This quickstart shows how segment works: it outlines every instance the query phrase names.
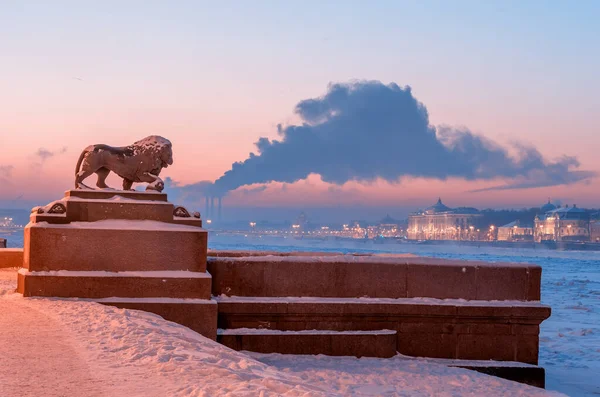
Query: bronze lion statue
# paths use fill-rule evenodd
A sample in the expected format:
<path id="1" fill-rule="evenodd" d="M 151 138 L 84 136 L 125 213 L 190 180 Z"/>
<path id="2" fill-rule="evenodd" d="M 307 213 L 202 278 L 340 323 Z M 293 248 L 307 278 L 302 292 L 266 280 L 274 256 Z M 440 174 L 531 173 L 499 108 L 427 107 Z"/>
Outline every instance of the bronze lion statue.
<path id="1" fill-rule="evenodd" d="M 94 173 L 98 176 L 96 187 L 103 189 L 109 188 L 105 181 L 111 171 L 123 178 L 123 190 L 131 190 L 133 183 L 149 183 L 145 190 L 152 190 L 161 192 L 164 188 L 164 183 L 159 177 L 161 170 L 173 164 L 172 145 L 170 141 L 160 136 L 149 136 L 128 146 L 122 147 L 114 147 L 103 144 L 92 145 L 83 150 L 78 160 L 75 172 L 75 189 L 91 189 L 82 182 Z"/>

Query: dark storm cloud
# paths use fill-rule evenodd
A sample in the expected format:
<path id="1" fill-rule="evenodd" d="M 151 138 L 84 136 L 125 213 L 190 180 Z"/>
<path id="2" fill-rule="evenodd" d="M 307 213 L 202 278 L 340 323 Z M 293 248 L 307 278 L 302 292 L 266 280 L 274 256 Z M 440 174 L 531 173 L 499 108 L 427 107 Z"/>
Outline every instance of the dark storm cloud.
<path id="1" fill-rule="evenodd" d="M 244 185 L 274 182 L 292 183 L 305 178 L 312 173 L 319 174 L 325 182 L 340 184 L 350 181 L 368 182 L 380 178 L 393 183 L 403 176 L 443 179 L 455 177 L 471 180 L 489 180 L 507 177 L 515 182 L 486 190 L 529 188 L 573 183 L 594 177 L 594 172 L 573 170 L 580 166 L 576 158 L 567 156 L 554 161 L 546 159 L 535 147 L 517 144 L 512 148 L 516 155 L 511 155 L 508 149 L 465 128 L 457 129 L 444 126 L 436 128 L 430 125 L 426 107 L 413 96 L 410 87 L 400 87 L 395 84 L 385 85 L 376 81 L 329 85 L 327 94 L 322 97 L 301 101 L 294 110 L 302 120 L 302 125 L 278 126 L 279 139 L 260 138 L 256 143 L 257 153 L 251 153 L 246 160 L 234 163 L 231 168 L 211 186 L 205 184 L 194 190 L 211 190 L 213 194 L 223 194 Z"/>

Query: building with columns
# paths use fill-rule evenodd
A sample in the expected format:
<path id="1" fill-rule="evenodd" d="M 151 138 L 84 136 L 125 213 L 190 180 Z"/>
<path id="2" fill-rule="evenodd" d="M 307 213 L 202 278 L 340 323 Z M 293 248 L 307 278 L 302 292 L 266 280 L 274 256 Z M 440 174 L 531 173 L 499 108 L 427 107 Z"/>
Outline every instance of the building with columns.
<path id="1" fill-rule="evenodd" d="M 508 224 L 501 226 L 497 228 L 497 241 L 533 241 L 533 226 L 530 224 L 523 224 L 517 220 Z"/>
<path id="2" fill-rule="evenodd" d="M 558 207 L 540 216 L 536 216 L 534 223 L 534 238 L 536 242 L 549 241 L 590 241 L 590 216 L 588 212 L 574 205 L 570 208 L 567 204 L 565 207 Z"/>
<path id="3" fill-rule="evenodd" d="M 429 207 L 424 210 L 420 210 L 410 215 L 408 221 L 407 238 L 411 240 L 467 240 L 476 239 L 476 235 L 480 232 L 477 228 L 478 221 L 482 216 L 478 210 L 474 208 L 465 207 L 461 208 L 451 208 L 442 203 L 440 198 L 437 203 Z"/>

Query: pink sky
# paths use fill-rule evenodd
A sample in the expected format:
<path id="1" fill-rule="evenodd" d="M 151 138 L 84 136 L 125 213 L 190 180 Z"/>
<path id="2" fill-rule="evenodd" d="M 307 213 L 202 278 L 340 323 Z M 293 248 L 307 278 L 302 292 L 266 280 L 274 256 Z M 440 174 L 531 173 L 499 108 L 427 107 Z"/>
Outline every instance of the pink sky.
<path id="1" fill-rule="evenodd" d="M 585 10 L 571 10 L 581 17 L 566 20 L 562 13 L 539 14 L 534 27 L 529 20 L 519 20 L 519 9 L 499 14 L 489 7 L 472 5 L 472 10 L 433 13 L 416 5 L 403 6 L 404 24 L 397 24 L 388 8 L 352 9 L 338 15 L 336 6 L 315 15 L 297 4 L 288 9 L 261 6 L 235 11 L 187 3 L 175 10 L 158 5 L 141 8 L 112 1 L 89 8 L 75 2 L 66 6 L 6 5 L 7 21 L 0 29 L 2 36 L 12 38 L 0 48 L 6 56 L 0 66 L 0 207 L 21 196 L 30 203 L 57 198 L 72 186 L 75 163 L 81 150 L 91 143 L 125 145 L 151 134 L 164 135 L 174 143 L 175 164 L 162 174 L 183 184 L 216 179 L 229 169 L 232 162 L 246 159 L 259 136 L 276 137 L 276 125 L 297 122 L 292 110 L 299 101 L 324 95 L 328 83 L 366 78 L 412 86 L 415 97 L 428 107 L 431 125 L 463 126 L 503 145 L 516 141 L 532 144 L 549 160 L 566 154 L 578 157 L 582 170 L 600 172 L 599 146 L 600 82 L 597 72 L 600 61 L 597 53 L 585 49 L 596 28 Z M 327 205 L 338 202 L 377 205 L 425 206 L 441 195 L 450 205 L 497 206 L 537 205 L 548 198 L 599 207 L 600 188 L 597 179 L 587 183 L 526 190 L 473 193 L 467 191 L 499 183 L 452 179 L 445 181 L 406 179 L 394 184 L 379 182 L 368 185 L 325 186 L 316 175 L 282 190 L 278 184 L 259 194 L 232 193 L 226 200 L 232 205 Z M 35 153 L 41 148 L 57 153 L 43 161 Z M 437 27 L 422 32 L 424 20 Z"/>
<path id="2" fill-rule="evenodd" d="M 162 174 L 184 184 L 205 180 L 214 180 L 230 168 L 232 162 L 244 160 L 250 151 L 255 151 L 253 143 L 261 136 L 276 137 L 276 123 L 297 121 L 291 110 L 300 99 L 324 94 L 325 85 L 311 94 L 300 90 L 282 97 L 267 91 L 257 98 L 227 96 L 211 101 L 203 97 L 178 97 L 181 102 L 173 103 L 168 92 L 157 91 L 147 96 L 140 95 L 139 99 L 99 100 L 93 90 L 103 92 L 102 83 L 91 83 L 95 88 L 89 93 L 88 82 L 65 78 L 61 87 L 53 87 L 50 94 L 28 97 L 5 102 L 3 107 L 12 109 L 0 118 L 0 131 L 11 131 L 3 134 L 0 149 L 0 166 L 13 166 L 10 177 L 4 179 L 0 199 L 5 201 L 22 195 L 29 200 L 56 198 L 72 186 L 75 163 L 81 150 L 91 143 L 125 145 L 150 134 L 163 135 L 173 141 L 175 163 Z M 266 191 L 256 194 L 232 193 L 228 204 L 273 205 L 328 205 L 339 202 L 349 204 L 423 206 L 440 195 L 453 205 L 494 206 L 516 206 L 535 205 L 548 198 L 594 206 L 600 191 L 597 182 L 524 190 L 476 193 L 468 193 L 469 190 L 496 185 L 503 181 L 467 181 L 456 179 L 441 181 L 406 178 L 395 185 L 380 181 L 369 185 L 348 183 L 343 186 L 328 186 L 315 176 L 281 190 L 281 184 L 274 184 Z M 535 145 L 547 158 L 568 154 L 577 156 L 584 170 L 600 171 L 600 159 L 596 154 L 598 136 L 588 138 L 563 132 L 575 121 L 560 114 L 538 112 L 533 104 L 526 118 L 515 109 L 481 103 L 472 103 L 468 106 L 448 105 L 434 95 L 426 99 L 415 86 L 415 96 L 427 104 L 432 124 L 466 125 L 476 132 L 503 144 L 519 140 Z M 43 161 L 35 154 L 41 147 L 57 154 Z M 582 122 L 574 131 L 584 131 L 592 127 Z M 209 98 L 216 93 L 204 90 L 203 94 Z M 119 182 L 114 177 L 111 184 L 118 186 Z"/>

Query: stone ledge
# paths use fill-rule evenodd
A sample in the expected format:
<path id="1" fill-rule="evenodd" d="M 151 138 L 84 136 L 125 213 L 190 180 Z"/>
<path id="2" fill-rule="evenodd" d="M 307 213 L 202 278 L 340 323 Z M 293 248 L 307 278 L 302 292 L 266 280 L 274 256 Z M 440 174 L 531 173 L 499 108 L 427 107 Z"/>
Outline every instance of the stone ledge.
<path id="1" fill-rule="evenodd" d="M 104 190 L 73 190 L 65 192 L 65 197 L 42 207 L 36 207 L 30 215 L 30 223 L 34 224 L 44 222 L 60 225 L 69 224 L 75 222 L 94 222 L 108 220 L 149 220 L 175 224 L 202 227 L 202 220 L 191 213 L 176 211 L 176 206 L 168 201 L 166 194 L 155 192 L 122 191 L 108 189 Z"/>
<path id="2" fill-rule="evenodd" d="M 534 365 L 511 361 L 475 360 L 447 359 L 436 359 L 424 358 L 419 360 L 447 366 L 467 369 L 472 370 L 489 375 L 541 388 L 545 388 L 545 372 L 544 368 Z"/>
<path id="3" fill-rule="evenodd" d="M 323 354 L 333 356 L 375 357 L 386 358 L 393 357 L 396 353 L 396 331 L 378 332 L 369 331 L 339 332 L 323 331 L 297 332 L 281 331 L 277 332 L 255 329 L 251 332 L 236 329 L 217 332 L 217 341 L 234 350 L 244 350 L 262 353 L 298 354 L 307 355 Z"/>
<path id="4" fill-rule="evenodd" d="M 154 191 L 127 191 L 112 189 L 103 189 L 99 190 L 89 189 L 74 189 L 65 191 L 65 197 L 76 197 L 84 199 L 110 199 L 116 196 L 121 196 L 129 199 L 138 200 L 146 200 L 162 202 L 167 202 L 167 194 Z"/>
<path id="5" fill-rule="evenodd" d="M 22 268 L 18 275 L 17 291 L 27 297 L 35 296 L 42 297 L 83 298 L 103 298 L 116 296 L 123 297 L 152 298 L 166 297 L 175 298 L 210 299 L 211 277 L 205 273 L 199 273 L 203 277 L 181 275 L 177 277 L 153 277 L 151 274 L 143 277 L 142 272 L 136 276 L 119 275 L 119 273 L 91 272 L 30 272 Z M 71 275 L 67 273 L 83 273 L 86 275 Z M 148 273 L 168 273 L 166 272 L 144 272 Z M 184 274 L 189 272 L 170 272 Z M 100 273 L 96 277 L 94 273 Z"/>
<path id="6" fill-rule="evenodd" d="M 23 266 L 23 249 L 5 248 L 0 248 L 0 268 L 18 268 Z"/>
<path id="7" fill-rule="evenodd" d="M 256 251 L 234 250 L 212 250 L 208 249 L 208 257 L 231 258 L 264 257 L 264 256 L 285 257 L 324 257 L 339 256 L 368 257 L 405 258 L 413 258 L 418 257 L 417 255 L 405 253 L 393 254 L 358 253 L 327 252 L 311 251 Z"/>
<path id="8" fill-rule="evenodd" d="M 242 256 L 237 252 L 225 254 L 230 256 L 221 256 L 219 252 L 212 252 L 207 259 L 207 266 L 214 278 L 213 295 L 257 296 L 270 297 L 299 296 L 356 298 L 360 297 L 381 298 L 402 298 L 425 297 L 443 299 L 540 301 L 540 289 L 541 269 L 538 265 L 506 263 L 492 263 L 446 260 L 431 258 L 403 257 L 372 255 L 357 256 L 351 255 L 337 255 L 317 256 L 305 255 L 271 256 Z"/>
<path id="9" fill-rule="evenodd" d="M 272 298 L 264 297 L 235 297 L 219 296 L 214 298 L 220 305 L 219 313 L 228 314 L 276 314 L 345 315 L 358 314 L 365 315 L 369 314 L 385 316 L 428 316 L 462 318 L 460 317 L 476 318 L 480 317 L 486 320 L 493 318 L 508 320 L 524 317 L 541 322 L 550 316 L 551 307 L 535 302 L 507 301 L 466 301 L 453 299 L 415 298 L 401 298 L 397 299 L 381 298 L 327 298 L 293 297 Z"/>
<path id="10" fill-rule="evenodd" d="M 489 362 L 486 364 L 476 364 L 474 365 L 468 362 L 462 364 L 458 361 L 457 363 L 449 366 L 457 367 L 476 371 L 488 375 L 494 376 L 508 380 L 540 388 L 545 388 L 545 371 L 543 367 L 536 366 L 532 365 L 523 367 L 516 362 L 514 366 L 508 365 L 498 365 L 494 362 Z"/>

